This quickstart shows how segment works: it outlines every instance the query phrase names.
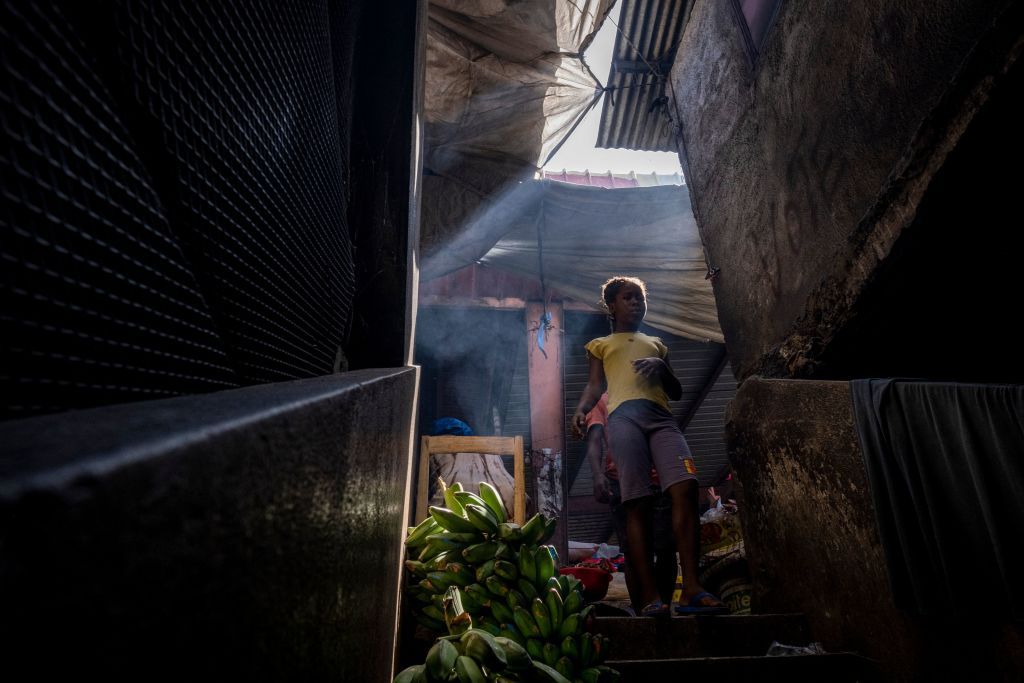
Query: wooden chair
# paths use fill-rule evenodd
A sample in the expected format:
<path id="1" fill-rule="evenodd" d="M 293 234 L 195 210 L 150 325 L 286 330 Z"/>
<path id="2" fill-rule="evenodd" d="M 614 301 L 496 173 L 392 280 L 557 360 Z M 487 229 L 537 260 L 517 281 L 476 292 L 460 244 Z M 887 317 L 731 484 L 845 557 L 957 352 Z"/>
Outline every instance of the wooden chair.
<path id="1" fill-rule="evenodd" d="M 523 440 L 522 436 L 505 437 L 465 436 L 422 436 L 421 441 L 418 481 L 415 524 L 425 519 L 428 513 L 429 497 L 429 471 L 430 455 L 437 453 L 467 453 L 509 455 L 513 455 L 513 471 L 514 483 L 512 521 L 522 526 L 526 520 L 525 465 Z"/>

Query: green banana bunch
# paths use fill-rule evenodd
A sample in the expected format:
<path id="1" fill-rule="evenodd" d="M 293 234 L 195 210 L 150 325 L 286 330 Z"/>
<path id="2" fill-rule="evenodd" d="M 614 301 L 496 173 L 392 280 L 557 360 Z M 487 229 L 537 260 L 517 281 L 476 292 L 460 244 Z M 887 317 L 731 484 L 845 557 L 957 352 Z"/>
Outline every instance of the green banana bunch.
<path id="1" fill-rule="evenodd" d="M 468 504 L 475 504 L 482 507 L 487 507 L 487 503 L 479 496 L 471 492 L 463 491 L 458 494 L 457 497 L 460 503 L 464 506 Z"/>
<path id="2" fill-rule="evenodd" d="M 499 625 L 492 617 L 484 615 L 477 619 L 475 625 L 478 630 L 484 631 L 493 636 L 500 635 L 501 630 Z"/>
<path id="3" fill-rule="evenodd" d="M 561 643 L 561 654 L 575 661 L 580 661 L 580 646 L 577 642 L 577 639 L 572 636 L 566 636 Z"/>
<path id="4" fill-rule="evenodd" d="M 418 683 L 421 681 L 425 681 L 425 664 L 411 666 L 403 670 L 393 679 L 393 683 Z"/>
<path id="5" fill-rule="evenodd" d="M 475 574 L 476 582 L 479 583 L 483 582 L 486 578 L 494 573 L 494 568 L 496 560 L 490 559 L 477 567 Z"/>
<path id="6" fill-rule="evenodd" d="M 496 575 L 491 575 L 485 580 L 484 584 L 488 591 L 494 596 L 503 600 L 505 600 L 510 588 L 501 578 Z"/>
<path id="7" fill-rule="evenodd" d="M 500 636 L 513 641 L 524 647 L 525 647 L 526 639 L 517 629 L 513 622 L 505 623 L 500 624 Z"/>
<path id="8" fill-rule="evenodd" d="M 533 664 L 536 680 L 542 683 L 571 683 L 570 679 L 567 678 L 554 669 L 547 665 L 541 661 L 534 660 Z"/>
<path id="9" fill-rule="evenodd" d="M 549 666 L 554 666 L 560 655 L 560 651 L 558 646 L 552 643 L 545 643 L 543 647 L 543 662 Z"/>
<path id="10" fill-rule="evenodd" d="M 494 567 L 494 572 L 500 577 L 508 581 L 516 581 L 518 577 L 518 570 L 516 565 L 505 560 L 496 560 Z"/>
<path id="11" fill-rule="evenodd" d="M 509 607 L 511 609 L 517 606 L 524 606 L 528 605 L 530 601 L 526 598 L 524 594 L 518 590 L 512 589 L 507 593 L 506 600 Z"/>
<path id="12" fill-rule="evenodd" d="M 443 489 L 443 498 L 447 507 L 454 513 L 460 516 L 464 516 L 463 504 L 461 502 L 458 497 L 459 492 L 454 487 L 448 487 Z"/>
<path id="13" fill-rule="evenodd" d="M 529 601 L 539 596 L 532 580 L 528 580 L 523 576 L 521 571 L 521 577 L 517 582 L 517 587 L 520 593 Z M 531 553 L 525 550 L 520 553 L 520 557 L 521 559 L 524 555 L 532 557 Z"/>
<path id="14" fill-rule="evenodd" d="M 499 600 L 493 600 L 491 606 L 491 613 L 500 626 L 501 624 L 514 622 L 514 616 L 513 609 L 509 607 L 504 603 Z"/>

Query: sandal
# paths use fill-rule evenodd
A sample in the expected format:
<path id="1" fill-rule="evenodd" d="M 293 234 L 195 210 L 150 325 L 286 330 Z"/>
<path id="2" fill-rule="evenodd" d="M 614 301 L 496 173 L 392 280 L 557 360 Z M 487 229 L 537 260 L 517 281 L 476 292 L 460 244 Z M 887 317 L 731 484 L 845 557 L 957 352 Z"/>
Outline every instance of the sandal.
<path id="1" fill-rule="evenodd" d="M 670 616 L 670 612 L 669 605 L 663 603 L 660 599 L 656 599 L 642 608 L 637 616 L 644 617 L 659 617 Z"/>
<path id="2" fill-rule="evenodd" d="M 716 597 L 707 591 L 703 591 L 693 596 L 685 605 L 681 604 L 677 605 L 675 609 L 676 613 L 683 615 L 704 615 L 725 614 L 729 613 L 729 609 Z M 713 601 L 713 604 L 705 604 L 704 600 Z"/>

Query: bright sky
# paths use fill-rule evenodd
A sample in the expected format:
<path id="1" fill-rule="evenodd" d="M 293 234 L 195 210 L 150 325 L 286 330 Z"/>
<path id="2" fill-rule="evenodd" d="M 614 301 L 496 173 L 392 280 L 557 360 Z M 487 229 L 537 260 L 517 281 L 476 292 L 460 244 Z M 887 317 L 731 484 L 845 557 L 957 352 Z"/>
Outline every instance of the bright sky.
<path id="1" fill-rule="evenodd" d="M 631 171 L 667 173 L 682 172 L 677 155 L 670 152 L 653 152 L 616 149 L 600 149 L 595 147 L 603 102 L 599 102 L 590 112 L 556 154 L 544 168 L 549 171 L 578 170 L 625 172 Z M 607 78 L 610 68 L 616 30 L 611 21 L 606 20 L 585 53 L 586 62 L 594 73 L 602 82 Z M 614 8 L 609 18 L 614 18 L 617 24 L 623 3 L 619 3 L 619 7 Z"/>

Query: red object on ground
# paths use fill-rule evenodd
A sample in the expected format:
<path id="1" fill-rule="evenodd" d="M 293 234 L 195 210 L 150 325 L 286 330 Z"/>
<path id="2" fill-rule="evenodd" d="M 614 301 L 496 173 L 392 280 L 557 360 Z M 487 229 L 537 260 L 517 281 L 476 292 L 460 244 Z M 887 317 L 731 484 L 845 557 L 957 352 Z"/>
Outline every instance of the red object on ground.
<path id="1" fill-rule="evenodd" d="M 584 598 L 588 601 L 595 601 L 603 599 L 607 593 L 608 588 L 612 578 L 612 573 L 596 568 L 575 566 L 558 569 L 560 573 L 574 576 L 582 582 L 584 590 Z"/>

